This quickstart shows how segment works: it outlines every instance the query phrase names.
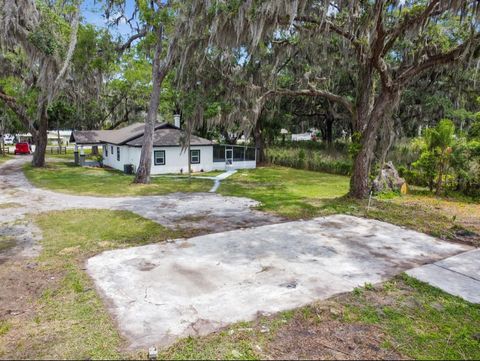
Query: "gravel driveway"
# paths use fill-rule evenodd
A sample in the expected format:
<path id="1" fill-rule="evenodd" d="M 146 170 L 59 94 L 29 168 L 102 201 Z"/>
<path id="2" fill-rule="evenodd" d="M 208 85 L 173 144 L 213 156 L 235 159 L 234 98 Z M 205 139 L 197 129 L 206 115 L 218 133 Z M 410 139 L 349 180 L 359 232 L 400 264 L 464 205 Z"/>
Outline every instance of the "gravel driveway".
<path id="1" fill-rule="evenodd" d="M 281 222 L 281 218 L 252 209 L 259 203 L 251 199 L 235 197 L 227 197 L 212 193 L 174 193 L 166 195 L 156 196 L 122 197 L 101 197 L 69 195 L 37 188 L 31 185 L 25 177 L 22 168 L 32 157 L 16 157 L 16 159 L 8 161 L 0 166 L 0 206 L 0 236 L 13 237 L 17 239 L 17 247 L 13 248 L 9 253 L 27 252 L 29 256 L 39 252 L 37 246 L 34 253 L 30 252 L 40 237 L 38 229 L 30 223 L 25 221 L 25 215 L 54 210 L 83 209 L 95 209 L 128 210 L 168 227 L 189 229 L 196 228 L 208 233 Z"/>

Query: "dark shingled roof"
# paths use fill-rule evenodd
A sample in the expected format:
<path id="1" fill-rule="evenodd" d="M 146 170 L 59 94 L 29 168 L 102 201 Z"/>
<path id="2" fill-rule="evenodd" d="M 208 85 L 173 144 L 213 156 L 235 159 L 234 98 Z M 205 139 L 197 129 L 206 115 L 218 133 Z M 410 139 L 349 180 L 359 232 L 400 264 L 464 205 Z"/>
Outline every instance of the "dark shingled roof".
<path id="1" fill-rule="evenodd" d="M 143 142 L 144 128 L 144 123 L 136 123 L 123 128 L 115 130 L 74 131 L 72 134 L 72 140 L 79 144 L 96 144 L 107 143 L 119 145 L 126 144 L 132 146 L 142 146 Z M 154 140 L 154 146 L 177 146 L 181 144 L 181 139 L 186 136 L 184 131 L 169 123 L 159 123 L 155 125 Z M 209 145 L 214 144 L 209 140 L 191 135 L 191 145 Z"/>
<path id="2" fill-rule="evenodd" d="M 185 138 L 185 132 L 175 127 L 171 128 L 169 127 L 155 130 L 153 144 L 155 146 L 177 146 L 182 144 L 182 138 Z M 214 143 L 211 141 L 197 136 L 191 135 L 190 140 L 190 144 L 199 146 L 202 145 L 211 145 Z M 127 142 L 126 144 L 132 146 L 142 146 L 143 142 L 143 134 L 139 137 L 134 139 Z"/>
<path id="3" fill-rule="evenodd" d="M 94 130 L 90 131 L 73 131 L 73 132 L 70 138 L 70 141 L 79 144 L 97 144 L 101 143 L 101 138 L 103 133 L 105 132 L 109 132 L 110 131 L 102 130 Z"/>

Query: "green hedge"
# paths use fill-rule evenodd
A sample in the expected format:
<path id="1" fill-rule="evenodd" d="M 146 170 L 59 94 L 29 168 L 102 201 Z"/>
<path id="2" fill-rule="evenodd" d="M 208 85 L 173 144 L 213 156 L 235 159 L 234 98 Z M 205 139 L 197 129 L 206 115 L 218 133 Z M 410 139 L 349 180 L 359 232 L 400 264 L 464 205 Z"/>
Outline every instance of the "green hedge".
<path id="1" fill-rule="evenodd" d="M 286 148 L 272 147 L 267 150 L 267 155 L 268 161 L 272 164 L 300 169 L 325 172 L 333 174 L 346 175 L 351 175 L 352 167 L 352 161 L 346 156 L 337 151 L 323 150 L 325 151 L 311 149 L 297 148 Z"/>

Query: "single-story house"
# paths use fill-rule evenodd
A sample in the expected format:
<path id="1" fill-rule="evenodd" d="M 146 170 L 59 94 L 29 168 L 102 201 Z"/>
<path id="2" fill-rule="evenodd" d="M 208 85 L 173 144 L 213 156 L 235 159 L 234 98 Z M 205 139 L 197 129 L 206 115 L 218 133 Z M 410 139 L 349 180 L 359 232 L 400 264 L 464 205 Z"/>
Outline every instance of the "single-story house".
<path id="1" fill-rule="evenodd" d="M 47 132 L 47 136 L 48 142 L 56 144 L 58 143 L 58 139 L 60 138 L 62 146 L 63 145 L 67 145 L 69 142 L 71 137 L 72 131 L 70 130 L 50 130 L 48 131 Z"/>
<path id="2" fill-rule="evenodd" d="M 233 169 L 256 168 L 256 152 L 255 148 L 245 146 L 223 145 L 218 145 L 207 139 L 192 135 L 190 139 L 190 155 L 183 143 L 187 133 L 179 127 L 170 123 L 157 123 L 154 130 L 151 174 L 183 173 L 188 171 L 188 155 L 190 159 L 192 172 Z M 144 123 L 136 123 L 117 130 L 73 131 L 72 138 L 77 147 L 86 145 L 103 147 L 103 165 L 123 171 L 129 166 L 133 166 L 133 173 L 138 169 L 144 136 Z"/>

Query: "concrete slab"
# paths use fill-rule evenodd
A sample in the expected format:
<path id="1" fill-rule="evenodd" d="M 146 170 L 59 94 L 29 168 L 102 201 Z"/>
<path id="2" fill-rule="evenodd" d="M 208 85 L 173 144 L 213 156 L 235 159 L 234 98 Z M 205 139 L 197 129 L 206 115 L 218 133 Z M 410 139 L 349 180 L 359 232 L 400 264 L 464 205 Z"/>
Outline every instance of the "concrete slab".
<path id="1" fill-rule="evenodd" d="M 448 293 L 461 297 L 466 300 L 473 303 L 480 303 L 480 250 L 474 250 L 450 257 L 438 262 L 409 270 L 405 273 L 438 288 Z"/>
<path id="2" fill-rule="evenodd" d="M 446 268 L 455 272 L 463 274 L 476 280 L 480 282 L 480 248 L 472 251 L 460 254 L 456 256 L 450 257 L 441 261 L 434 263 L 441 267 Z"/>
<path id="3" fill-rule="evenodd" d="M 468 301 L 474 303 L 480 303 L 480 282 L 473 279 L 440 267 L 435 264 L 431 264 L 406 271 L 407 274 L 442 290 L 453 295 L 459 296 Z"/>
<path id="4" fill-rule="evenodd" d="M 165 244 L 158 244 L 106 252 L 89 259 L 87 263 L 87 270 L 108 302 L 122 332 L 130 341 L 133 348 L 155 345 L 165 346 L 184 336 L 206 334 L 232 322 L 254 319 L 259 312 L 276 312 L 297 307 L 347 291 L 366 282 L 379 282 L 407 269 L 471 249 L 467 246 L 443 242 L 429 236 L 386 223 L 343 215 L 306 220 L 207 235 Z"/>

